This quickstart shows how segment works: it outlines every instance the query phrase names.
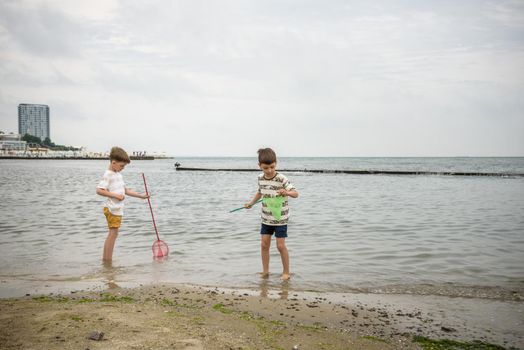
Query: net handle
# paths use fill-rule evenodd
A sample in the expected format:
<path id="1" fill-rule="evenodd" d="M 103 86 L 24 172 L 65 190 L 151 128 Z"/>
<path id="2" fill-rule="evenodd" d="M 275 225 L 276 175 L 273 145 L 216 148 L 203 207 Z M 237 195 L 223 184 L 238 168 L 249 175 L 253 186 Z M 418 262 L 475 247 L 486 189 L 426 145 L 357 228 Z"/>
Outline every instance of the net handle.
<path id="1" fill-rule="evenodd" d="M 145 190 L 147 197 L 148 202 L 151 214 L 154 227 L 158 242 L 159 241 L 160 241 L 157 228 L 156 223 L 153 212 L 149 196 L 146 180 L 144 173 L 142 173 L 142 176 L 144 184 Z"/>
<path id="2" fill-rule="evenodd" d="M 240 207 L 229 211 L 230 213 L 238 211 L 243 209 L 247 209 L 244 207 Z M 261 199 L 257 201 L 252 205 L 254 205 L 263 201 L 263 199 Z"/>

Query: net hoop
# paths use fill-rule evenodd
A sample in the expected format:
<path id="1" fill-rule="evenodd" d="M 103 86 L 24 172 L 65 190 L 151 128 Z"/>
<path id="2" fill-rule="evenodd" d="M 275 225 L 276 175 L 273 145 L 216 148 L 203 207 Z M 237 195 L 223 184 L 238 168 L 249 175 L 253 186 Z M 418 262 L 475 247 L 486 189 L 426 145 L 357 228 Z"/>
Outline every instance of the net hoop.
<path id="1" fill-rule="evenodd" d="M 152 248 L 154 258 L 160 258 L 168 256 L 169 252 L 169 248 L 166 243 L 161 240 L 158 240 L 153 243 Z"/>

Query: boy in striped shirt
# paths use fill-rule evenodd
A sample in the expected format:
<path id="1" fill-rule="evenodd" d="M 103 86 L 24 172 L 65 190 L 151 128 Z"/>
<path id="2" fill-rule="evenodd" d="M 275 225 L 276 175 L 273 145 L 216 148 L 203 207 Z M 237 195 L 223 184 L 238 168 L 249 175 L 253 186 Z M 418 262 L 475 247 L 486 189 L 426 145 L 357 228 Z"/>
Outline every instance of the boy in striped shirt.
<path id="1" fill-rule="evenodd" d="M 289 210 L 287 197 L 298 198 L 298 192 L 285 176 L 276 171 L 277 160 L 275 152 L 270 148 L 258 149 L 259 168 L 264 172 L 258 176 L 258 190 L 252 200 L 244 205 L 245 208 L 251 208 L 258 200 L 262 198 L 262 209 L 261 216 L 262 220 L 261 231 L 261 253 L 263 270 L 261 274 L 265 279 L 269 274 L 269 260 L 270 256 L 269 251 L 273 233 L 275 234 L 277 247 L 281 257 L 283 267 L 282 280 L 287 280 L 290 278 L 289 263 L 289 254 L 285 242 L 287 235 L 287 226 L 289 215 Z"/>

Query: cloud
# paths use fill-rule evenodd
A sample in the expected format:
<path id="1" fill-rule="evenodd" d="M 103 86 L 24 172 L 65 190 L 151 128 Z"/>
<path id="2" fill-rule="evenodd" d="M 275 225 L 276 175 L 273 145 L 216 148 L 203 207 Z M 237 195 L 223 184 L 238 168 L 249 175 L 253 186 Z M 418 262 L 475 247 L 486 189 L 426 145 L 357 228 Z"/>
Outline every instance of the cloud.
<path id="1" fill-rule="evenodd" d="M 141 150 L 163 150 L 173 154 L 194 155 L 248 155 L 262 145 L 277 144 L 288 155 L 523 155 L 524 141 L 512 141 L 524 126 L 522 91 L 524 87 L 524 42 L 519 21 L 524 12 L 520 2 L 504 1 L 429 2 L 391 1 L 368 3 L 353 1 L 333 1 L 327 6 L 314 1 L 215 1 L 85 2 L 78 8 L 68 2 L 54 1 L 3 2 L 0 6 L 0 130 L 11 123 L 5 120 L 20 101 L 51 104 L 53 140 L 60 143 L 84 144 L 93 150 L 105 150 L 114 142 Z M 507 135 L 494 142 L 485 132 L 490 130 Z"/>
<path id="2" fill-rule="evenodd" d="M 85 33 L 82 27 L 72 21 L 58 10 L 42 5 L 36 8 L 29 8 L 19 7 L 17 3 L 8 2 L 1 5 L 0 13 L 2 26 L 7 33 L 5 34 L 11 37 L 11 42 L 16 44 L 22 49 L 33 55 L 52 57 L 59 56 L 72 56 L 79 54 L 78 44 L 84 40 Z"/>
<path id="3" fill-rule="evenodd" d="M 524 30 L 524 2 L 517 0 L 512 0 L 508 1 L 504 1 L 488 2 L 484 4 L 483 13 L 485 16 L 494 20 L 500 25 L 514 29 L 520 30 L 520 31 Z"/>

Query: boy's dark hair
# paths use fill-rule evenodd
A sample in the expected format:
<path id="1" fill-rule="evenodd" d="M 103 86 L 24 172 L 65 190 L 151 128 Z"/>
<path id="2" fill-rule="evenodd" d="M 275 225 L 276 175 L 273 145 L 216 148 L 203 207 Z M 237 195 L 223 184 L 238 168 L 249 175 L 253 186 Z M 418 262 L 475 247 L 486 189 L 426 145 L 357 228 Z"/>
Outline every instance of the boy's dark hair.
<path id="1" fill-rule="evenodd" d="M 126 151 L 119 147 L 112 147 L 112 148 L 110 152 L 109 158 L 112 162 L 114 160 L 120 162 L 124 162 L 128 164 L 130 163 L 130 159 Z"/>
<path id="2" fill-rule="evenodd" d="M 276 162 L 277 160 L 276 153 L 270 148 L 262 148 L 258 150 L 258 159 L 260 164 L 268 164 L 268 165 Z"/>

